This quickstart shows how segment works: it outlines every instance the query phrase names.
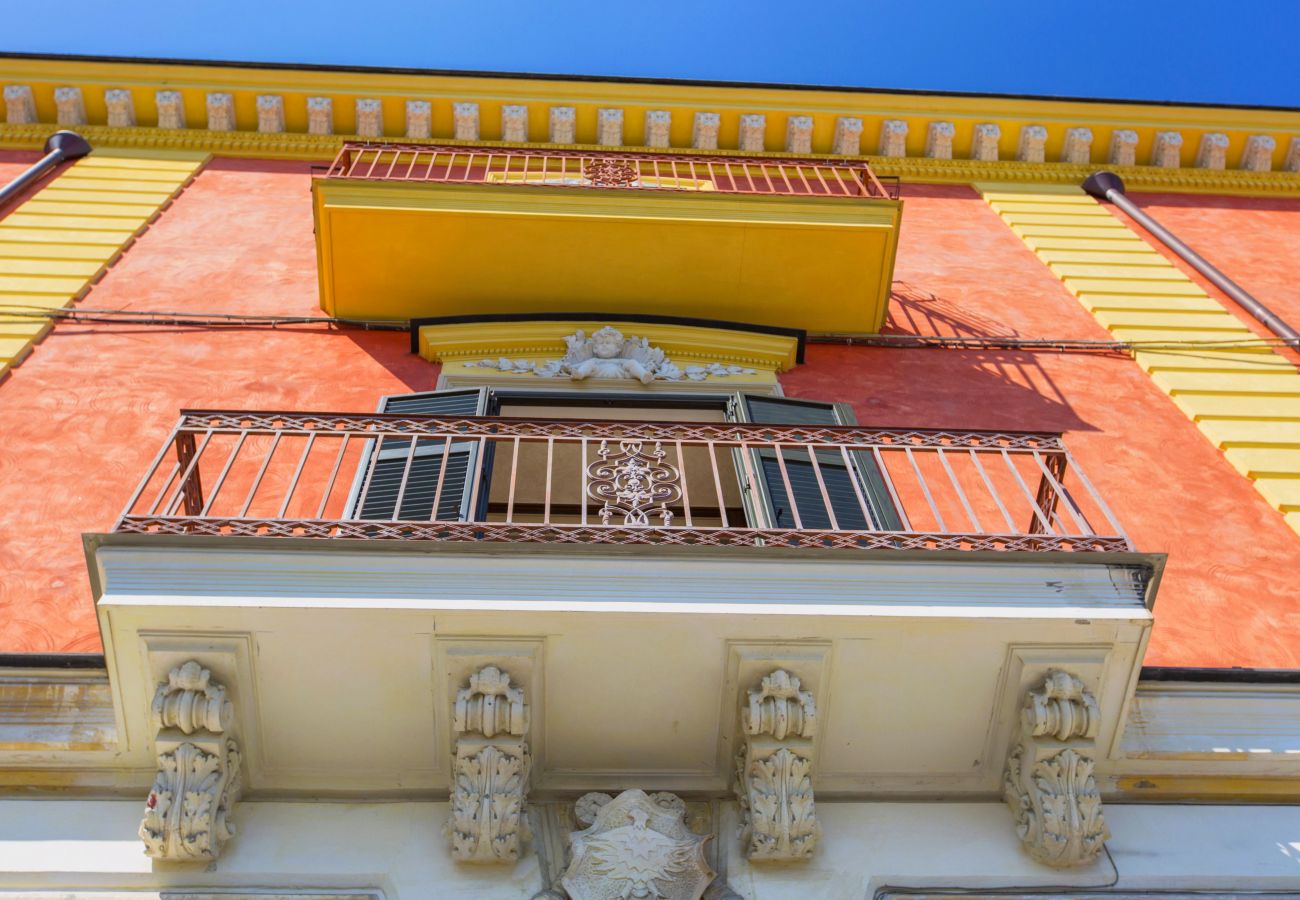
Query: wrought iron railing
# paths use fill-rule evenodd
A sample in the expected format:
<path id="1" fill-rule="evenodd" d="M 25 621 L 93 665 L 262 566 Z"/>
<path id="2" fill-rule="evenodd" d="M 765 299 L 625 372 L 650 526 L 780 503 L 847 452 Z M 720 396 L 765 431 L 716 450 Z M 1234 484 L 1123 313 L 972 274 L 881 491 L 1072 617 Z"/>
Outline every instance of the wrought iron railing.
<path id="1" fill-rule="evenodd" d="M 853 160 L 656 153 L 609 149 L 567 150 L 548 148 L 490 148 L 461 146 L 346 142 L 321 177 L 357 180 L 485 184 L 581 189 L 586 188 L 671 192 L 710 192 L 759 195 L 793 195 L 848 199 L 898 199 L 898 180 L 878 177 L 865 161 Z"/>
<path id="2" fill-rule="evenodd" d="M 1055 434 L 726 423 L 674 423 L 316 413 L 185 411 L 130 500 L 116 527 L 118 532 L 413 541 L 742 546 L 913 550 L 1122 551 L 1133 549 L 1104 502 Z"/>

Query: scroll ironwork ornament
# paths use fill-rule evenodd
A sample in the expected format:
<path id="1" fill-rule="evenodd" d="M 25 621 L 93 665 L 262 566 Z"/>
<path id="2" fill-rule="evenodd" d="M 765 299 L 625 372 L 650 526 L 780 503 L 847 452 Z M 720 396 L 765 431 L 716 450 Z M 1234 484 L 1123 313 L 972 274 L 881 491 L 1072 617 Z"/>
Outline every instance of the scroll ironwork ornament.
<path id="1" fill-rule="evenodd" d="M 685 823 L 685 804 L 674 795 L 663 792 L 649 795 L 639 790 L 627 790 L 614 799 L 605 794 L 589 794 L 580 799 L 576 810 L 580 822 L 590 826 L 571 835 L 572 859 L 560 882 L 573 900 L 700 900 L 714 876 L 703 851 L 709 836 L 692 833 Z"/>
<path id="2" fill-rule="evenodd" d="M 1009 756 L 1004 778 L 1004 797 L 1016 819 L 1016 832 L 1029 854 L 1038 861 L 1057 867 L 1077 866 L 1093 861 L 1110 835 L 1103 816 L 1102 801 L 1095 779 L 1094 745 L 1099 723 L 1098 704 L 1081 680 L 1065 672 L 1053 671 L 1034 689 L 1028 692 L 1021 712 L 1019 740 Z"/>
<path id="3" fill-rule="evenodd" d="M 504 863 L 516 861 L 529 834 L 525 805 L 531 766 L 527 736 L 531 716 L 522 689 L 511 684 L 508 673 L 494 666 L 487 666 L 470 677 L 469 686 L 458 691 L 453 712 L 453 730 L 457 735 L 453 775 L 452 816 L 449 825 L 453 857 L 459 862 Z"/>
<path id="4" fill-rule="evenodd" d="M 664 461 L 666 454 L 661 443 L 656 442 L 652 451 L 647 452 L 642 441 L 619 441 L 619 451 L 611 451 L 608 441 L 602 440 L 598 453 L 600 459 L 588 465 L 587 472 L 589 478 L 587 493 L 590 499 L 604 502 L 599 512 L 603 525 L 609 525 L 615 515 L 621 515 L 623 526 L 648 527 L 650 514 L 658 517 L 664 527 L 670 526 L 673 515 L 667 505 L 681 499 L 680 469 Z"/>
<path id="5" fill-rule="evenodd" d="M 223 687 L 211 680 L 211 672 L 192 660 L 170 671 L 167 682 L 158 686 L 152 706 L 158 771 L 146 801 L 139 833 L 149 857 L 171 861 L 205 861 L 217 859 L 223 846 L 235 833 L 230 814 L 239 795 L 241 755 L 236 740 L 227 733 L 233 724 L 233 707 Z"/>
<path id="6" fill-rule="evenodd" d="M 635 183 L 639 178 L 638 166 L 634 162 L 612 158 L 603 158 L 586 161 L 583 166 L 583 176 L 595 187 L 627 187 Z"/>
<path id="7" fill-rule="evenodd" d="M 801 689 L 800 679 L 781 669 L 763 678 L 759 688 L 750 690 L 740 712 L 744 744 L 737 757 L 737 796 L 742 815 L 741 836 L 747 857 L 752 860 L 800 860 L 810 858 L 820 836 L 811 777 L 813 742 L 816 729 L 816 711 L 812 693 Z"/>

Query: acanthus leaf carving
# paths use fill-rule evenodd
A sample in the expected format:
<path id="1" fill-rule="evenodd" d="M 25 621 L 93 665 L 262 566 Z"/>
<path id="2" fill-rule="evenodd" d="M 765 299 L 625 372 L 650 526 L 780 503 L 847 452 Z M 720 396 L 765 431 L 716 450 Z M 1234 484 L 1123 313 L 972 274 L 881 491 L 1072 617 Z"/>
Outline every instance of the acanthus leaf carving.
<path id="1" fill-rule="evenodd" d="M 458 735 L 454 759 L 454 781 L 449 828 L 453 858 L 460 862 L 499 863 L 516 861 L 529 834 L 525 806 L 531 766 L 527 737 L 530 715 L 523 689 L 511 683 L 508 673 L 490 664 L 470 676 L 468 686 L 458 690 L 453 712 L 453 731 Z"/>
<path id="2" fill-rule="evenodd" d="M 800 860 L 810 858 L 820 836 L 811 777 L 816 715 L 813 693 L 802 689 L 800 679 L 780 668 L 763 678 L 758 688 L 749 691 L 741 709 L 741 729 L 745 741 L 737 756 L 737 795 L 742 817 L 741 835 L 747 857 L 752 860 Z"/>
<path id="3" fill-rule="evenodd" d="M 1031 857 L 1050 866 L 1065 867 L 1086 864 L 1095 858 L 1110 835 L 1104 819 L 1101 796 L 1095 780 L 1094 744 L 1100 721 L 1097 701 L 1078 677 L 1055 669 L 1027 694 L 1021 712 L 1020 738 L 1008 757 L 1003 783 L 1004 798 L 1015 817 L 1017 834 Z"/>

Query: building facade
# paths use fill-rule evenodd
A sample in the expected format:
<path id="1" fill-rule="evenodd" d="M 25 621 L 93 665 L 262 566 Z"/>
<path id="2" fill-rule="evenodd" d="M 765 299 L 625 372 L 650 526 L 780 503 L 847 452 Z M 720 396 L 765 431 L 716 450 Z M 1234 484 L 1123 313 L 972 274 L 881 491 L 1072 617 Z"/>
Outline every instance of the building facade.
<path id="1" fill-rule="evenodd" d="M 1296 260 L 1300 258 L 1300 112 L 1275 110 L 760 86 L 5 56 L 0 185 L 20 180 L 0 210 L 0 898 L 858 898 L 912 895 L 1300 894 L 1300 389 Z"/>

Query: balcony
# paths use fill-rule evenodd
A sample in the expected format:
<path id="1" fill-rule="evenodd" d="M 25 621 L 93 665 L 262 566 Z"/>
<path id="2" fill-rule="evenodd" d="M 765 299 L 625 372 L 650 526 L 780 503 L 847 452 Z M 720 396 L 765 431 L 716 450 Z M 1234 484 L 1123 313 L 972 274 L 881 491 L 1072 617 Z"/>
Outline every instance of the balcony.
<path id="1" fill-rule="evenodd" d="M 1057 434 L 698 422 L 644 422 L 375 414 L 185 411 L 115 525 L 119 533 L 514 544 L 518 543 L 915 551 L 1118 552 L 1134 548 Z"/>
<path id="2" fill-rule="evenodd" d="M 322 308 L 336 316 L 371 319 L 403 319 L 488 313 L 643 313 L 738 321 L 823 332 L 875 332 L 883 325 L 901 213 L 897 182 L 880 178 L 862 161 L 701 154 L 348 143 L 313 183 Z"/>

